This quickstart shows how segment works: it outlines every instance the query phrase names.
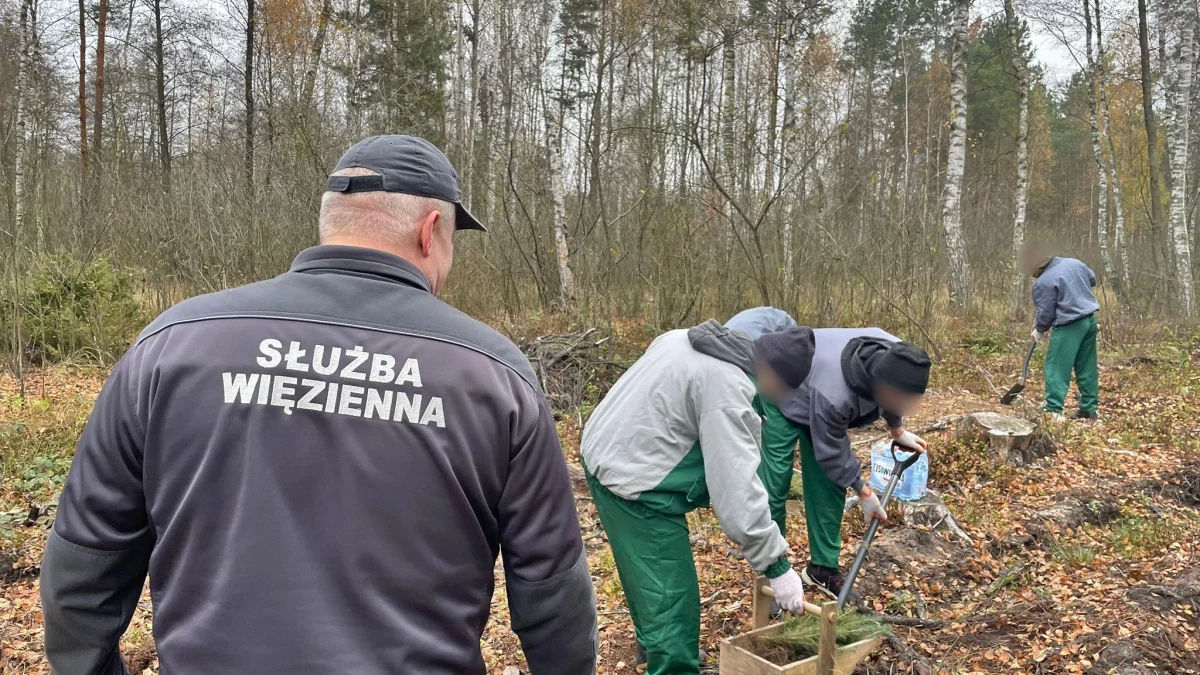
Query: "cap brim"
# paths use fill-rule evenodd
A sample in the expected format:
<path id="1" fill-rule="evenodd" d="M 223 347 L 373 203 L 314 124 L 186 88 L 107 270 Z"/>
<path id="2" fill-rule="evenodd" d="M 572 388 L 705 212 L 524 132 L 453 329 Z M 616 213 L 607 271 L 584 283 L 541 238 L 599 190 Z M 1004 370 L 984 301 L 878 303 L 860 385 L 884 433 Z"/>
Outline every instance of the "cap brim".
<path id="1" fill-rule="evenodd" d="M 460 203 L 455 203 L 456 213 L 456 230 L 473 230 L 486 232 L 487 228 L 476 218 Z"/>

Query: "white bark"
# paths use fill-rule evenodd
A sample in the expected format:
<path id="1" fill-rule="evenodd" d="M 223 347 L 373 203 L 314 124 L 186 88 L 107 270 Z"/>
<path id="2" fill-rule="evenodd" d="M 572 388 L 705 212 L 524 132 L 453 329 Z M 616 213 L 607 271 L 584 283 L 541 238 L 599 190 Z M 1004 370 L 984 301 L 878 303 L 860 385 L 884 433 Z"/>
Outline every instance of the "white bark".
<path id="1" fill-rule="evenodd" d="M 549 169 L 551 176 L 551 187 L 553 202 L 553 232 L 560 284 L 560 300 L 564 309 L 569 308 L 577 294 L 577 290 L 573 271 L 571 267 L 566 226 L 565 199 L 565 186 L 562 154 L 563 116 L 561 112 L 556 120 L 550 111 L 552 106 L 546 106 L 545 121 L 547 129 Z"/>
<path id="2" fill-rule="evenodd" d="M 1111 283 L 1117 278 L 1109 247 L 1107 206 L 1109 197 L 1107 169 L 1103 152 L 1103 132 L 1098 124 L 1097 99 L 1097 65 L 1093 57 L 1092 40 L 1091 0 L 1084 0 L 1086 55 L 1086 63 L 1089 78 L 1088 101 L 1089 125 L 1094 159 L 1097 171 L 1097 210 L 1096 229 L 1103 267 L 1105 280 Z"/>
<path id="3" fill-rule="evenodd" d="M 1166 42 L 1167 116 L 1166 133 L 1171 176 L 1171 188 L 1169 217 L 1171 238 L 1175 257 L 1176 275 L 1180 298 L 1185 316 L 1191 317 L 1193 312 L 1193 290 L 1191 248 L 1186 218 L 1187 178 L 1190 108 L 1195 30 L 1195 8 L 1184 2 L 1167 2 L 1159 7 L 1160 30 Z"/>
<path id="4" fill-rule="evenodd" d="M 1028 67 L 1023 58 L 1020 42 L 1020 25 L 1013 6 L 1013 0 L 1004 0 L 1004 7 L 1012 57 L 1012 63 L 1018 82 L 1019 113 L 1017 147 L 1017 178 L 1013 230 L 1013 266 L 1014 270 L 1013 285 L 1014 307 L 1021 307 L 1024 303 L 1025 274 L 1020 270 L 1019 260 L 1025 234 L 1029 177 L 1028 166 L 1028 136 L 1029 80 Z"/>
<path id="5" fill-rule="evenodd" d="M 28 78 L 30 65 L 30 53 L 29 19 L 32 9 L 32 0 L 21 0 L 17 50 L 18 51 L 17 86 L 15 110 L 16 138 L 14 157 L 14 236 L 19 238 L 22 232 L 28 204 L 26 192 L 27 146 L 28 139 L 26 129 L 25 100 L 29 93 Z M 39 251 L 43 250 L 43 235 L 39 227 L 37 246 Z"/>
<path id="6" fill-rule="evenodd" d="M 794 175 L 797 165 L 797 141 L 798 134 L 797 113 L 800 106 L 799 96 L 801 87 L 799 63 L 801 46 L 797 30 L 792 28 L 781 45 L 780 57 L 785 80 L 784 109 L 780 149 L 780 178 L 782 205 L 783 282 L 785 293 L 790 298 L 794 279 L 794 249 L 793 236 L 794 220 L 798 215 L 797 202 L 804 197 L 800 194 L 801 184 Z"/>
<path id="7" fill-rule="evenodd" d="M 967 112 L 967 58 L 970 0 L 954 0 L 953 41 L 951 60 L 951 126 L 947 159 L 945 184 L 943 191 L 943 231 L 948 257 L 950 280 L 950 299 L 953 307 L 963 309 L 969 306 L 971 285 L 969 268 L 966 256 L 962 230 L 961 197 L 966 156 Z"/>
<path id="8" fill-rule="evenodd" d="M 1100 8 L 1100 0 L 1094 0 L 1097 55 L 1096 70 L 1096 84 L 1099 94 L 1100 104 L 1101 132 L 1107 143 L 1108 149 L 1107 167 L 1108 181 L 1112 191 L 1113 207 L 1115 218 L 1115 246 L 1121 261 L 1121 276 L 1113 275 L 1110 280 L 1119 301 L 1125 302 L 1129 280 L 1128 275 L 1128 254 L 1125 245 L 1125 225 L 1120 184 L 1120 179 L 1115 160 L 1115 150 L 1107 92 L 1106 63 Z"/>
<path id="9" fill-rule="evenodd" d="M 723 102 L 722 107 L 722 122 L 723 170 L 717 174 L 724 177 L 724 189 L 732 196 L 737 195 L 738 191 L 736 184 L 734 168 L 736 161 L 734 153 L 735 144 L 734 133 L 735 109 L 737 104 L 736 95 L 736 36 L 739 13 L 738 0 L 727 0 L 723 40 L 722 58 Z M 733 209 L 730 204 L 725 204 L 726 219 L 732 228 L 734 222 L 732 216 Z"/>

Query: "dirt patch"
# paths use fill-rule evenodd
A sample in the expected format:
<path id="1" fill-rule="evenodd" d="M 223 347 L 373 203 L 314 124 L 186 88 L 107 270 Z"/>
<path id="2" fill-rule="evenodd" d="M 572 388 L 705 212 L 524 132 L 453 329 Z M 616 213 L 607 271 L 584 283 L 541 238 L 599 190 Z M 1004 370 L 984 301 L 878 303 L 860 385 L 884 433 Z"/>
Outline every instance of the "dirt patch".
<path id="1" fill-rule="evenodd" d="M 1165 476 L 1160 480 L 1148 481 L 1143 484 L 1143 490 L 1149 493 L 1173 499 L 1188 507 L 1200 508 L 1200 468 L 1184 468 Z"/>
<path id="2" fill-rule="evenodd" d="M 856 589 L 863 598 L 877 597 L 889 578 L 903 571 L 919 570 L 923 580 L 933 581 L 951 572 L 956 566 L 955 562 L 963 559 L 969 548 L 956 541 L 950 541 L 930 531 L 908 527 L 899 527 L 883 530 L 873 543 L 861 573 L 856 582 Z"/>
<path id="3" fill-rule="evenodd" d="M 1054 534 L 1075 529 L 1085 524 L 1096 525 L 1104 525 L 1117 519 L 1120 514 L 1118 506 L 1113 502 L 1097 498 L 1086 498 L 1079 500 L 1068 500 L 1037 512 L 1031 521 L 1026 524 L 1027 531 L 1036 538 L 1043 541 L 1051 539 Z"/>

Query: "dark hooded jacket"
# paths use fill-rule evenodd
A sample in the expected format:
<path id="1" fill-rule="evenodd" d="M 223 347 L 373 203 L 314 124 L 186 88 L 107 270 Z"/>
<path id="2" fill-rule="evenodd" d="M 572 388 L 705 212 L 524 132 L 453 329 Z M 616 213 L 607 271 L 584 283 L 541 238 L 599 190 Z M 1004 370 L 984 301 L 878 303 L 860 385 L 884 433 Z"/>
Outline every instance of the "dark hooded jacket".
<path id="1" fill-rule="evenodd" d="M 903 424 L 900 418 L 882 411 L 872 398 L 872 366 L 887 345 L 900 340 L 878 328 L 815 329 L 816 349 L 809 379 L 779 407 L 788 420 L 809 428 L 816 459 L 831 480 L 843 488 L 861 489 L 861 463 L 853 451 L 848 434 L 849 429 L 869 425 L 883 415 L 890 428 L 898 428 Z"/>

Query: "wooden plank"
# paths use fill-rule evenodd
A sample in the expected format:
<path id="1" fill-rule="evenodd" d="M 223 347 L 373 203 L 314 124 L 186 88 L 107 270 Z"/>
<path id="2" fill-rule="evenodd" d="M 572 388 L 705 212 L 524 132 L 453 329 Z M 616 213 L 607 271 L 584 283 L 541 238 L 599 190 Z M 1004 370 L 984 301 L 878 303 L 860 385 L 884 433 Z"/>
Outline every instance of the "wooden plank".
<path id="1" fill-rule="evenodd" d="M 834 675 L 834 668 L 837 649 L 837 621 L 839 613 L 837 601 L 829 601 L 824 603 L 821 609 L 819 644 L 818 654 L 819 664 L 818 675 Z"/>
<path id="2" fill-rule="evenodd" d="M 861 641 L 839 648 L 837 652 L 835 667 L 835 675 L 851 675 L 857 665 L 876 649 L 883 639 L 880 635 L 876 637 Z"/>
<path id="3" fill-rule="evenodd" d="M 771 589 L 769 587 L 769 582 L 765 577 L 757 576 L 754 582 L 753 589 L 752 612 L 752 628 L 756 630 L 767 626 L 770 622 L 771 598 L 768 593 Z"/>

